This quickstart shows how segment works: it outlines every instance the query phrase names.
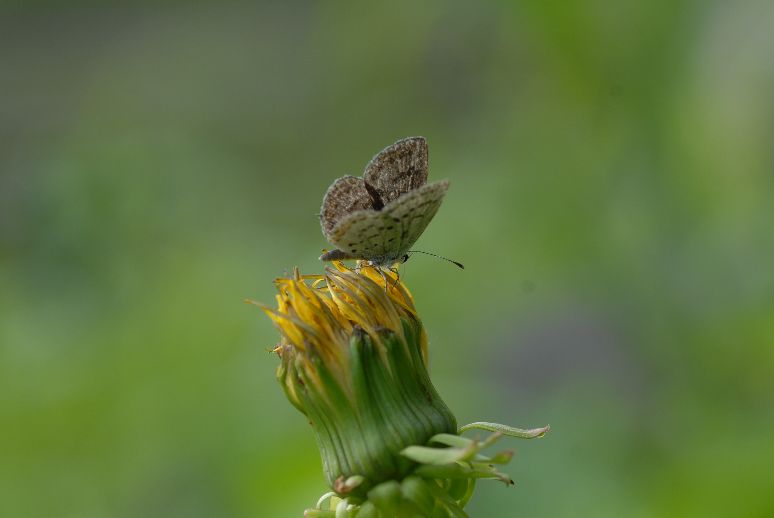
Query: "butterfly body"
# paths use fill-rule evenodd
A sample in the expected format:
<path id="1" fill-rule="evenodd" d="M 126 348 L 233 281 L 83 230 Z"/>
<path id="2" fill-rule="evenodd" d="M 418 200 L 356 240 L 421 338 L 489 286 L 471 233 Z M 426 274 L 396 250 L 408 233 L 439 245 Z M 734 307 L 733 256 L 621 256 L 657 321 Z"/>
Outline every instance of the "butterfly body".
<path id="1" fill-rule="evenodd" d="M 386 267 L 405 259 L 407 253 L 428 225 L 440 206 L 449 184 L 446 180 L 427 184 L 428 157 L 426 140 L 421 137 L 411 137 L 397 142 L 377 154 L 366 167 L 363 177 L 346 176 L 338 179 L 331 185 L 325 195 L 321 211 L 321 226 L 326 239 L 337 248 L 322 255 L 321 260 L 361 259 L 373 266 Z"/>

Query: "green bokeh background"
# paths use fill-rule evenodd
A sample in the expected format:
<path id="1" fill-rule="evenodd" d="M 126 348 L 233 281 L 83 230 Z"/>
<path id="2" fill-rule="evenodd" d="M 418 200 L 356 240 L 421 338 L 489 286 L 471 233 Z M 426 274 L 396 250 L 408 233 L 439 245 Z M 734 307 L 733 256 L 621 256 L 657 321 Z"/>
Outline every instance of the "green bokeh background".
<path id="1" fill-rule="evenodd" d="M 483 420 L 553 428 L 545 440 L 507 443 L 518 451 L 509 469 L 517 487 L 483 482 L 469 509 L 473 516 L 774 516 L 774 58 L 774 4 L 768 1 L 398 2 L 136 4 L 132 7 L 85 2 L 65 8 L 25 3 L 0 8 L 0 515 L 10 517 L 297 517 L 326 490 L 313 437 L 304 418 L 287 403 L 274 379 L 276 330 L 245 298 L 273 301 L 272 279 L 298 264 L 304 272 L 319 272 L 318 252 L 326 246 L 316 218 L 322 195 L 334 177 L 358 173 L 374 153 L 402 136 L 425 135 L 430 143 L 430 179 L 450 178 L 452 184 L 443 206 L 416 247 L 464 261 L 466 270 L 416 255 L 403 270 L 430 335 L 432 374 L 439 391 L 462 423 Z"/>

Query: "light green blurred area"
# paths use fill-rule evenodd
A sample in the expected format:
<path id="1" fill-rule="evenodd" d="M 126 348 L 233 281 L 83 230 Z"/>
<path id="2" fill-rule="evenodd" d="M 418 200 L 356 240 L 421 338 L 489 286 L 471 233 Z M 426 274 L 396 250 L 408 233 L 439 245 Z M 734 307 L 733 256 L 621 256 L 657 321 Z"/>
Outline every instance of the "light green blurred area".
<path id="1" fill-rule="evenodd" d="M 484 419 L 522 426 L 552 425 L 544 440 L 506 443 L 518 451 L 509 469 L 517 487 L 482 482 L 470 508 L 471 516 L 773 516 L 774 436 L 774 5 L 770 2 L 594 2 L 351 2 L 109 7 L 85 2 L 67 9 L 23 4 L 0 12 L 0 516 L 125 517 L 298 516 L 326 490 L 312 433 L 303 417 L 286 402 L 273 376 L 278 359 L 266 352 L 278 339 L 268 320 L 242 299 L 273 300 L 272 279 L 296 265 L 311 273 L 322 270 L 316 256 L 325 245 L 316 216 L 325 189 L 338 175 L 358 173 L 375 152 L 403 136 L 424 135 L 430 143 L 430 178 L 452 180 L 444 205 L 416 247 L 465 262 L 465 271 L 419 254 L 402 268 L 431 338 L 432 378 L 461 423 Z"/>

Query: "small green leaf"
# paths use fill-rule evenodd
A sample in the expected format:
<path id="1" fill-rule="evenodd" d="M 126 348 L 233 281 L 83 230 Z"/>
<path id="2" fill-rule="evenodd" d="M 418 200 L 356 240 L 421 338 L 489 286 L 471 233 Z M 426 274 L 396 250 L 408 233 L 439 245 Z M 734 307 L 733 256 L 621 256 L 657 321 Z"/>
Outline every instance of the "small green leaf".
<path id="1" fill-rule="evenodd" d="M 468 479 L 468 484 L 467 489 L 464 495 L 458 499 L 458 503 L 460 507 L 464 509 L 465 507 L 472 497 L 475 490 L 476 484 L 476 479 Z"/>
<path id="2" fill-rule="evenodd" d="M 460 427 L 459 431 L 460 434 L 472 429 L 480 429 L 492 432 L 499 432 L 505 435 L 525 439 L 539 438 L 544 436 L 550 429 L 548 425 L 544 427 L 532 429 L 521 429 L 497 423 L 481 422 L 476 422 Z"/>
<path id="3" fill-rule="evenodd" d="M 353 475 L 346 479 L 343 484 L 347 491 L 348 492 L 355 488 L 359 486 L 365 481 L 365 477 L 358 475 Z"/>
<path id="4" fill-rule="evenodd" d="M 457 435 L 448 434 L 442 433 L 443 434 L 438 434 L 430 438 L 429 442 L 433 442 L 443 444 L 448 446 L 464 448 L 468 447 L 473 440 Z"/>
<path id="5" fill-rule="evenodd" d="M 336 493 L 332 491 L 331 491 L 322 495 L 318 500 L 316 507 L 316 509 L 322 509 L 325 501 L 333 497 L 336 497 Z"/>
<path id="6" fill-rule="evenodd" d="M 415 470 L 414 474 L 430 479 L 466 479 L 471 477 L 471 468 L 455 463 L 450 464 L 442 465 L 428 465 L 428 464 L 420 466 Z"/>
<path id="7" fill-rule="evenodd" d="M 507 474 L 499 472 L 491 465 L 477 463 L 473 462 L 472 465 L 472 471 L 476 474 L 477 478 L 495 478 L 503 482 L 507 485 L 514 485 L 513 481 Z"/>
<path id="8" fill-rule="evenodd" d="M 487 462 L 494 464 L 505 464 L 509 463 L 515 453 L 512 451 L 502 451 L 489 458 Z"/>
<path id="9" fill-rule="evenodd" d="M 447 464 L 466 459 L 476 452 L 476 443 L 472 442 L 467 448 L 437 448 L 421 446 L 409 446 L 402 450 L 401 454 L 421 464 L 440 465 Z"/>

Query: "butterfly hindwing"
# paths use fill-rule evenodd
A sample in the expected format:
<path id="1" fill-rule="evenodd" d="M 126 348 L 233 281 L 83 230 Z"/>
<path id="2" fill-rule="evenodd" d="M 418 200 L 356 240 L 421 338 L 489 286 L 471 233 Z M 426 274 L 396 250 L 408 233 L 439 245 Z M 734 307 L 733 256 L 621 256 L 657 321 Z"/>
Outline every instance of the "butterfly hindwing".
<path id="1" fill-rule="evenodd" d="M 369 260 L 373 258 L 382 256 L 390 252 L 390 243 L 394 243 L 400 234 L 399 226 L 394 224 L 388 215 L 384 212 L 372 210 L 363 210 L 351 214 L 343 219 L 332 232 L 329 241 L 340 250 L 349 254 L 353 257 Z"/>
<path id="2" fill-rule="evenodd" d="M 399 258 L 413 246 L 429 224 L 440 207 L 449 185 L 448 180 L 442 180 L 421 187 L 408 193 L 385 207 L 385 211 L 390 215 L 392 221 L 400 221 L 401 233 L 398 239 L 396 259 Z"/>
<path id="3" fill-rule="evenodd" d="M 372 204 L 370 196 L 362 178 L 351 176 L 345 176 L 336 180 L 326 191 L 321 208 L 320 217 L 323 234 L 330 241 L 331 233 L 339 221 L 354 212 L 371 208 Z"/>
<path id="4" fill-rule="evenodd" d="M 411 191 L 387 204 L 380 212 L 370 209 L 356 211 L 342 218 L 335 226 L 328 237 L 329 241 L 339 249 L 353 256 L 386 264 L 396 261 L 413 245 L 425 229 L 439 208 L 448 187 L 448 181 L 443 180 Z"/>

